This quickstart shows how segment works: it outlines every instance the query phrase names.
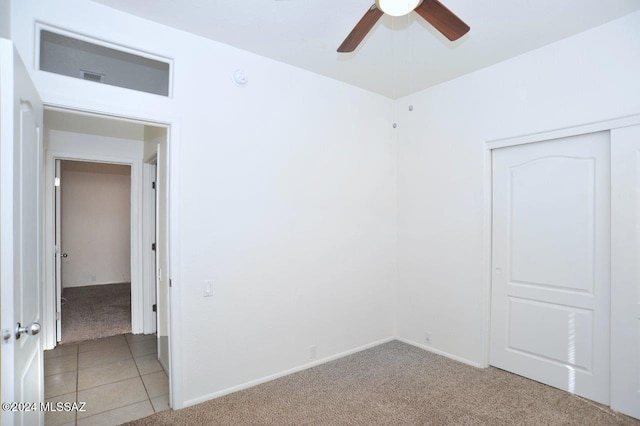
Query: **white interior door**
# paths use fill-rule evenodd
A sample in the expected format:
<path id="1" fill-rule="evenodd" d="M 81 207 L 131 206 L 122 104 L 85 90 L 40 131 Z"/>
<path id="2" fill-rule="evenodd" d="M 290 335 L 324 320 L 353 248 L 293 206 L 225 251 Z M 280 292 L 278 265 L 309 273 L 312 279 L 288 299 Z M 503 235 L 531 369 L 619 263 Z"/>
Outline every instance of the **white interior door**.
<path id="1" fill-rule="evenodd" d="M 44 388 L 42 335 L 38 333 L 42 315 L 42 200 L 41 191 L 42 145 L 41 135 L 43 112 L 42 104 L 23 64 L 10 41 L 0 39 L 0 116 L 1 130 L 0 159 L 2 172 L 0 184 L 0 256 L 3 344 L 2 349 L 2 402 L 43 402 Z M 2 411 L 2 425 L 43 424 L 43 413 L 38 410 L 27 412 Z M 25 328 L 19 332 L 17 324 Z"/>
<path id="2" fill-rule="evenodd" d="M 152 237 L 154 246 L 152 264 L 153 262 L 153 271 L 152 275 L 154 279 L 153 303 L 155 307 L 155 319 L 154 330 L 157 334 L 159 318 L 158 313 L 158 258 L 157 239 L 158 231 L 158 217 L 157 188 L 158 183 L 157 180 L 157 164 L 152 164 L 150 167 L 150 172 L 153 183 L 153 188 L 152 195 L 153 199 L 151 203 L 153 212 L 152 225 L 153 232 L 152 233 Z"/>
<path id="3" fill-rule="evenodd" d="M 62 300 L 62 266 L 61 227 L 61 160 L 55 159 L 55 166 L 54 198 L 55 222 L 54 224 L 55 228 L 55 282 L 56 314 L 56 341 L 59 342 L 62 340 L 62 316 L 61 312 Z"/>
<path id="4" fill-rule="evenodd" d="M 611 334 L 611 408 L 640 419 L 640 125 L 612 130 L 611 144 L 612 184 L 612 263 L 611 314 L 612 327 Z"/>
<path id="5" fill-rule="evenodd" d="M 493 150 L 493 255 L 491 341 L 491 364 L 498 367 L 605 404 L 609 403 L 610 201 L 610 173 L 609 132 L 596 133 Z"/>
<path id="6" fill-rule="evenodd" d="M 165 371 L 169 374 L 168 330 L 167 311 L 167 292 L 165 286 L 167 279 L 168 272 L 165 267 L 165 239 L 166 235 L 163 228 L 165 213 L 164 195 L 166 192 L 164 175 L 165 155 L 163 144 L 158 144 L 155 172 L 155 197 L 155 210 L 156 214 L 155 223 L 156 228 L 155 232 L 156 250 L 155 254 L 156 270 L 156 292 L 157 314 L 157 338 L 158 358 Z"/>

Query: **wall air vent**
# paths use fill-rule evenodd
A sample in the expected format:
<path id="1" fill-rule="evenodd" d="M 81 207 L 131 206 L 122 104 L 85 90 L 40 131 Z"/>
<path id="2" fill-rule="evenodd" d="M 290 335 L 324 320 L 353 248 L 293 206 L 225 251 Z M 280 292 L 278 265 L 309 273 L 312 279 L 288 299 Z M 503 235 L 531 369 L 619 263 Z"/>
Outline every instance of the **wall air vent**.
<path id="1" fill-rule="evenodd" d="M 82 70 L 82 78 L 85 80 L 102 83 L 103 81 L 104 75 L 102 74 L 89 71 L 86 71 Z"/>
<path id="2" fill-rule="evenodd" d="M 96 40 L 66 32 L 62 30 L 49 30 L 42 24 L 37 25 L 39 45 L 39 60 L 38 64 L 40 70 L 99 83 L 165 96 L 170 96 L 171 66 L 171 61 L 123 47 L 112 45 Z"/>

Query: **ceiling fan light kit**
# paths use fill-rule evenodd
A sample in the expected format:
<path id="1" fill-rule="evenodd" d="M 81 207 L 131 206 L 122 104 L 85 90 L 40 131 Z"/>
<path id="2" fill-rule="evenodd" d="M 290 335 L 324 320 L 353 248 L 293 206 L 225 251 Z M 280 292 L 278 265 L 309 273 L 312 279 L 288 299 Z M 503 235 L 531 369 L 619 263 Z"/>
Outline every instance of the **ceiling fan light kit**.
<path id="1" fill-rule="evenodd" d="M 353 52 L 358 46 L 381 17 L 385 13 L 391 16 L 402 16 L 414 11 L 433 26 L 449 40 L 454 41 L 466 34 L 471 28 L 441 3 L 437 0 L 376 0 L 375 4 L 371 6 L 336 51 L 341 52 Z"/>
<path id="2" fill-rule="evenodd" d="M 421 0 L 376 0 L 376 7 L 388 15 L 396 17 L 407 15 L 417 7 Z"/>

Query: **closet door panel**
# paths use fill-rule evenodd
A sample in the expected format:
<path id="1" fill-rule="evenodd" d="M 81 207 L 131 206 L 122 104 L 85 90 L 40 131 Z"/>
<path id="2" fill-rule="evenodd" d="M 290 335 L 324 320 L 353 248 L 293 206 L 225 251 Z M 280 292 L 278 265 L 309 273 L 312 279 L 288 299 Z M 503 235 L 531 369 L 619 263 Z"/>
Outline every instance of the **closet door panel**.
<path id="1" fill-rule="evenodd" d="M 491 365 L 605 404 L 609 404 L 610 274 L 610 177 L 609 132 L 599 132 L 493 150 L 493 261 L 491 323 Z"/>

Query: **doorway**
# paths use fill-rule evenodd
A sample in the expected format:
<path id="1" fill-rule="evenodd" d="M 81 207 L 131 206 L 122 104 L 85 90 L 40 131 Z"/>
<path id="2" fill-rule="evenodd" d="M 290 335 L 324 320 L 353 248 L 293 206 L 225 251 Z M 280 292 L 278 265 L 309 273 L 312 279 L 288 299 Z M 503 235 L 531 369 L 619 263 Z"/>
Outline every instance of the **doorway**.
<path id="1" fill-rule="evenodd" d="M 170 377 L 169 326 L 169 294 L 168 153 L 168 128 L 162 125 L 62 109 L 50 108 L 44 114 L 45 182 L 45 318 L 45 348 L 52 349 L 59 343 L 125 333 L 153 335 L 157 343 L 159 360 Z M 99 325 L 95 329 L 112 330 L 104 333 L 92 333 L 85 316 L 79 325 L 84 328 L 80 338 L 66 339 L 65 326 L 72 308 L 71 303 L 103 312 L 104 327 Z M 80 224 L 86 228 L 74 231 L 82 244 L 74 244 L 66 231 Z M 85 196 L 74 201 L 67 193 L 70 187 Z M 58 206 L 64 209 L 66 205 L 71 217 L 65 221 L 64 211 L 56 213 Z M 157 168 L 157 177 L 150 178 L 149 167 Z M 113 319 L 117 316 L 123 329 L 115 329 Z M 99 299 L 110 301 L 110 306 L 98 306 Z M 110 209 L 114 214 L 113 221 L 105 216 Z M 107 176 L 110 184 L 97 182 Z M 118 233 L 118 242 L 108 241 Z M 83 294 L 85 301 L 72 299 Z M 93 214 L 88 199 L 94 203 Z M 114 198 L 117 192 L 120 196 L 119 201 Z M 62 231 L 56 238 L 56 230 Z"/>
<path id="2" fill-rule="evenodd" d="M 64 108 L 65 103 L 49 99 L 50 107 L 44 104 L 13 44 L 8 40 L 0 40 L 0 73 L 2 77 L 1 108 L 1 132 L 2 188 L 0 224 L 2 235 L 1 266 L 3 283 L 14 283 L 2 286 L 2 395 L 7 401 L 44 402 L 44 351 L 56 348 L 56 328 L 57 316 L 55 290 L 56 256 L 63 253 L 55 250 L 54 201 L 55 159 L 126 164 L 131 166 L 131 190 L 132 212 L 142 195 L 142 165 L 147 153 L 147 130 L 157 128 L 163 133 L 164 169 L 166 186 L 161 193 L 166 211 L 166 229 L 169 230 L 169 134 L 175 138 L 176 129 L 154 121 L 140 121 L 139 117 L 123 118 Z M 155 289 L 156 278 L 140 273 L 140 262 L 132 262 L 132 335 L 125 335 L 128 346 L 138 338 L 156 343 L 156 335 L 136 336 L 146 330 L 143 313 L 153 310 L 151 305 L 141 304 L 138 311 L 134 308 L 142 298 L 142 290 L 148 286 Z M 40 409 L 26 413 L 2 412 L 2 423 L 44 423 L 44 414 Z M 132 215 L 131 222 L 132 233 L 131 254 L 140 258 L 142 251 L 140 231 L 143 214 Z M 126 140 L 126 123 L 136 123 L 143 126 L 142 140 L 135 145 Z M 109 127 L 116 133 L 102 135 L 99 125 L 89 132 L 86 120 L 78 118 L 91 118 L 118 123 Z M 66 132 L 68 137 L 52 144 L 53 136 L 60 136 L 66 130 L 52 126 L 51 113 L 60 113 L 58 124 L 76 126 L 77 132 Z M 170 393 L 169 400 L 172 407 L 174 385 L 180 393 L 179 382 L 171 379 L 175 370 L 167 368 Z M 166 282 L 170 282 L 169 255 L 168 248 L 165 254 L 166 264 L 162 266 Z M 170 325 L 169 311 L 171 299 L 160 313 Z M 169 349 L 176 344 L 172 335 L 167 335 Z M 169 247 L 169 234 L 167 230 L 163 246 Z M 61 344 L 57 353 L 67 350 Z M 156 120 L 158 116 L 151 114 L 149 120 Z M 168 368 L 176 361 L 169 358 Z M 178 393 L 178 406 L 183 400 Z M 93 136 L 93 141 L 87 141 L 87 136 Z M 74 380 L 64 383 L 78 383 Z"/>
<path id="3" fill-rule="evenodd" d="M 637 261 L 640 249 L 640 117 L 631 117 L 611 121 L 488 143 L 491 165 L 486 181 L 492 189 L 489 193 L 492 225 L 490 235 L 490 323 L 488 361 L 492 365 L 610 406 L 614 410 L 640 419 L 640 272 Z"/>
<path id="4" fill-rule="evenodd" d="M 56 244 L 60 251 L 60 265 L 56 265 L 57 297 L 58 310 L 61 314 L 60 326 L 57 332 L 57 342 L 70 343 L 112 336 L 131 332 L 131 165 L 63 160 L 56 160 L 57 178 L 55 182 Z"/>

